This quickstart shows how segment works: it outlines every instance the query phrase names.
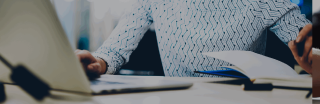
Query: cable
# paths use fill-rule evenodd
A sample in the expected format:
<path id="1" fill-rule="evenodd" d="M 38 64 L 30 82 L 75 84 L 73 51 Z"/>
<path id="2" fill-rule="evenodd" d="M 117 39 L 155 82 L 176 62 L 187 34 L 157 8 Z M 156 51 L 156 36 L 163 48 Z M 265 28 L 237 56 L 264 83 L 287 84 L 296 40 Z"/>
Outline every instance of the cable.
<path id="1" fill-rule="evenodd" d="M 20 65 L 20 64 L 15 67 L 10 64 L 5 58 L 0 55 L 0 59 L 7 67 L 11 69 L 12 73 L 10 77 L 12 81 L 20 87 L 34 98 L 41 101 L 45 97 L 49 95 L 50 95 L 50 91 L 49 93 L 50 88 L 47 84 L 36 76 L 25 67 L 22 65 Z"/>
<path id="2" fill-rule="evenodd" d="M 6 99 L 5 93 L 4 84 L 3 85 L 0 81 L 0 103 L 5 101 Z"/>
<path id="3" fill-rule="evenodd" d="M 1 56 L 1 53 L 0 55 L 0 59 L 8 68 L 12 70 L 13 69 L 15 68 L 7 61 Z"/>

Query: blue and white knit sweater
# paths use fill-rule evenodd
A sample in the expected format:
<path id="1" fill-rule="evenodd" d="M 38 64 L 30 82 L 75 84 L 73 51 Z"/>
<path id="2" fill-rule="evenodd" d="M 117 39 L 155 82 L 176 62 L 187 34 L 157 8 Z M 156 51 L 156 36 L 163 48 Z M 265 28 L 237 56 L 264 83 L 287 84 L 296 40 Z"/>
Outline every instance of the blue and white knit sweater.
<path id="1" fill-rule="evenodd" d="M 192 77 L 212 77 L 212 76 L 194 73 L 193 71 L 217 70 L 219 66 L 227 66 L 231 64 L 220 60 L 202 55 L 203 52 L 238 50 L 252 51 L 260 54 L 264 54 L 266 46 L 266 29 L 269 29 L 273 32 L 285 43 L 295 39 L 299 32 L 299 29 L 310 23 L 300 12 L 299 7 L 288 0 L 138 0 L 131 10 L 124 15 L 120 20 L 117 26 L 113 31 L 110 36 L 97 51 L 92 54 L 103 59 L 109 64 L 106 74 L 112 74 L 119 70 L 120 67 L 129 61 L 130 54 L 135 50 L 144 34 L 152 23 L 154 23 L 161 59 L 165 76 Z"/>

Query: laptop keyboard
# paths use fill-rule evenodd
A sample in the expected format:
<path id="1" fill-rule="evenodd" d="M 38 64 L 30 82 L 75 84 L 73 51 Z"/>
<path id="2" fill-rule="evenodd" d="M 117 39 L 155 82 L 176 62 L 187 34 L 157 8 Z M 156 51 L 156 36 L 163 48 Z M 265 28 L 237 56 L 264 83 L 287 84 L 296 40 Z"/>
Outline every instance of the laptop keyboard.
<path id="1" fill-rule="evenodd" d="M 94 81 L 90 81 L 91 85 L 109 85 L 114 84 L 112 85 L 117 84 L 124 84 L 126 83 L 116 82 L 106 81 L 96 80 L 92 80 Z"/>

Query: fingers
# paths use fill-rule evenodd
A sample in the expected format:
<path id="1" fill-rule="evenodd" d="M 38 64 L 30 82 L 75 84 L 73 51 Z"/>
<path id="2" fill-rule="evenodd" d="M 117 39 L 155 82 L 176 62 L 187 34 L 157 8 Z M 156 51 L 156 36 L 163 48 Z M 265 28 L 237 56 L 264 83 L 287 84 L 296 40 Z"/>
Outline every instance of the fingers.
<path id="1" fill-rule="evenodd" d="M 311 65 L 312 61 L 312 36 L 308 36 L 308 34 L 312 29 L 312 25 L 310 24 L 308 24 L 301 30 L 296 40 L 294 41 L 290 41 L 288 45 L 289 45 L 290 50 L 291 50 L 293 55 L 295 59 L 302 68 L 307 72 L 311 74 L 312 74 L 312 69 Z M 299 50 L 298 48 L 303 48 Z M 299 53 L 302 53 L 302 55 L 300 54 L 299 56 Z M 300 44 L 302 45 L 299 45 Z"/>
<path id="2" fill-rule="evenodd" d="M 312 68 L 310 64 L 309 66 L 305 66 L 305 68 L 302 67 L 306 72 L 312 75 Z"/>
<path id="3" fill-rule="evenodd" d="M 97 72 L 95 71 L 100 72 L 101 65 L 97 62 L 96 63 L 92 63 L 87 66 L 87 69 L 90 71 L 95 72 Z"/>
<path id="4" fill-rule="evenodd" d="M 80 52 L 82 50 L 76 49 L 75 52 L 76 53 Z"/>
<path id="5" fill-rule="evenodd" d="M 76 50 L 75 52 L 77 57 L 82 61 L 88 61 L 92 63 L 97 62 L 97 60 L 93 57 L 89 51 L 85 50 Z"/>
<path id="6" fill-rule="evenodd" d="M 312 30 L 312 26 L 313 25 L 309 24 L 307 25 L 300 31 L 298 36 L 296 40 L 297 43 L 299 43 L 303 41 L 303 39 L 304 41 L 310 31 Z"/>
<path id="7" fill-rule="evenodd" d="M 93 57 L 89 51 L 85 50 L 77 50 L 79 49 L 75 50 L 76 55 L 79 59 L 80 60 L 84 70 L 86 73 L 89 79 L 92 80 L 100 76 L 101 69 L 101 65 L 100 64 L 95 57 Z"/>
<path id="8" fill-rule="evenodd" d="M 87 66 L 87 68 L 86 73 L 89 79 L 92 80 L 98 78 L 100 75 L 101 66 L 97 61 L 96 63 L 92 63 Z"/>
<path id="9" fill-rule="evenodd" d="M 310 51 L 311 53 L 312 47 L 312 36 L 308 36 L 305 43 L 303 54 L 302 56 L 303 60 L 310 60 L 308 58 Z"/>
<path id="10" fill-rule="evenodd" d="M 294 41 L 290 41 L 288 45 L 289 45 L 290 50 L 291 50 L 293 55 L 295 59 L 298 63 L 306 72 L 311 74 L 312 73 L 311 68 L 311 64 L 307 62 L 309 61 L 305 59 L 308 59 L 306 58 L 300 57 L 298 54 L 298 50 L 297 43 Z"/>
<path id="11" fill-rule="evenodd" d="M 311 50 L 308 56 L 308 61 L 312 66 L 312 59 L 313 55 L 312 50 Z"/>
<path id="12" fill-rule="evenodd" d="M 288 44 L 291 51 L 296 61 L 297 60 L 298 61 L 299 60 L 298 49 L 295 41 L 290 41 L 289 44 Z"/>

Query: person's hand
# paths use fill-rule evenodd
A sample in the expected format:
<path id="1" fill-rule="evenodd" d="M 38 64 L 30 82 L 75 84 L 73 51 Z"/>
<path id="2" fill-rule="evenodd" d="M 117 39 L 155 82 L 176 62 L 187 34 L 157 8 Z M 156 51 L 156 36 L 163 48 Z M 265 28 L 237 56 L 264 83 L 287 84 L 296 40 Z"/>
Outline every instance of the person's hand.
<path id="1" fill-rule="evenodd" d="M 312 30 L 312 26 L 313 25 L 309 24 L 302 29 L 297 37 L 297 39 L 288 43 L 289 47 L 292 52 L 295 59 L 298 63 L 307 73 L 312 74 L 312 36 L 308 36 L 308 33 Z M 300 57 L 298 52 L 298 50 L 299 52 L 299 49 L 303 51 L 302 55 Z M 302 46 L 301 46 L 297 44 L 302 44 Z M 301 49 L 300 49 L 301 47 L 305 47 Z"/>
<path id="2" fill-rule="evenodd" d="M 93 57 L 89 51 L 85 50 L 76 50 L 75 53 L 78 58 L 80 61 L 87 75 L 90 80 L 93 79 L 97 78 L 106 71 L 106 64 L 102 59 Z"/>

